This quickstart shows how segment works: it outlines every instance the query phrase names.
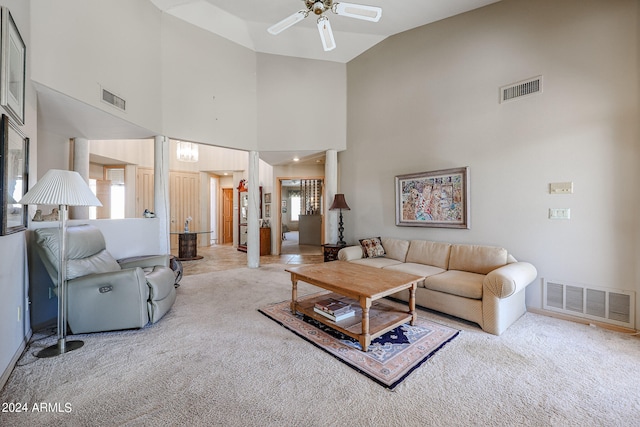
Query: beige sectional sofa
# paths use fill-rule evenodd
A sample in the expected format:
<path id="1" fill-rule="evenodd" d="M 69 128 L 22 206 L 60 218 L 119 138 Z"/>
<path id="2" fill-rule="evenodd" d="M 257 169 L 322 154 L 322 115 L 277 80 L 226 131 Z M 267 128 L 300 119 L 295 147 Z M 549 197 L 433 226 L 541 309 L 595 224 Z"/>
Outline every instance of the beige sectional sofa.
<path id="1" fill-rule="evenodd" d="M 405 240 L 390 238 L 362 240 L 363 245 L 344 247 L 338 254 L 338 259 L 374 267 L 400 271 L 425 277 L 418 285 L 415 304 L 476 323 L 485 331 L 498 336 L 526 312 L 525 299 L 525 287 L 538 277 L 536 269 L 531 263 L 517 261 L 504 248 L 462 244 L 454 244 L 421 240 Z M 408 292 L 402 292 L 392 296 L 407 302 L 409 296 Z"/>

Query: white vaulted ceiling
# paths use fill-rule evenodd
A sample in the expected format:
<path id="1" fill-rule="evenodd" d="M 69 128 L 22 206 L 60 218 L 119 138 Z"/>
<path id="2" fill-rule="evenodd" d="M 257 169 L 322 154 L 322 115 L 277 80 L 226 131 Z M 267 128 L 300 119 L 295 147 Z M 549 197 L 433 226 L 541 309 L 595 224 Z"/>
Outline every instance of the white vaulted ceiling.
<path id="1" fill-rule="evenodd" d="M 374 23 L 336 15 L 330 12 L 325 13 L 331 21 L 337 48 L 327 53 L 322 48 L 317 29 L 315 16 L 310 16 L 294 26 L 275 36 L 268 33 L 267 28 L 299 10 L 304 9 L 304 2 L 300 0 L 150 0 L 162 11 L 233 41 L 257 52 L 346 63 L 389 36 L 499 1 L 498 0 L 349 0 L 349 2 L 381 7 L 383 11 L 381 21 Z"/>

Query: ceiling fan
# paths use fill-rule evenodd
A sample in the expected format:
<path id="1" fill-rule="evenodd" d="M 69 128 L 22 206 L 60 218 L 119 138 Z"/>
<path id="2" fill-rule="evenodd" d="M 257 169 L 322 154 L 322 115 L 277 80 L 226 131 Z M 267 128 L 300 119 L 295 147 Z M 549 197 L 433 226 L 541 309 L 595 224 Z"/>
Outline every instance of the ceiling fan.
<path id="1" fill-rule="evenodd" d="M 336 46 L 336 44 L 328 17 L 323 14 L 329 10 L 338 15 L 350 17 L 374 22 L 378 22 L 382 13 L 382 9 L 378 7 L 342 2 L 335 2 L 332 0 L 302 0 L 305 4 L 306 9 L 301 10 L 288 17 L 268 28 L 269 33 L 276 35 L 304 19 L 311 13 L 318 15 L 317 24 L 321 40 L 325 51 L 333 50 Z"/>

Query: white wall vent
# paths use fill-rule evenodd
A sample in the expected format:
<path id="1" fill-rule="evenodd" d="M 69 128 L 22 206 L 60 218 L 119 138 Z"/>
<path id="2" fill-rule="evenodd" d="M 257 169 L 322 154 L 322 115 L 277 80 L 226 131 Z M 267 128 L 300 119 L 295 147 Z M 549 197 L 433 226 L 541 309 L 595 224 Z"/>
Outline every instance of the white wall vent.
<path id="1" fill-rule="evenodd" d="M 126 101 L 122 98 L 103 88 L 101 88 L 102 97 L 102 101 L 107 103 L 123 111 L 126 111 Z"/>
<path id="2" fill-rule="evenodd" d="M 543 285 L 543 309 L 612 324 L 633 329 L 635 328 L 635 292 L 617 289 L 587 286 L 578 284 L 569 284 L 545 279 Z"/>
<path id="3" fill-rule="evenodd" d="M 542 76 L 538 76 L 529 79 L 505 86 L 500 88 L 500 103 L 506 102 L 542 92 Z"/>

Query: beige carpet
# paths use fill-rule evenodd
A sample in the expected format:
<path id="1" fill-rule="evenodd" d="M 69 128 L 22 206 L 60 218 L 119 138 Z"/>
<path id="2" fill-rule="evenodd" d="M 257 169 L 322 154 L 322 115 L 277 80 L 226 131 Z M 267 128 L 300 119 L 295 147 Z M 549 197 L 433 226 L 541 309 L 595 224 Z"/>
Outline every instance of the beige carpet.
<path id="1" fill-rule="evenodd" d="M 528 313 L 500 337 L 486 334 L 474 326 L 428 312 L 419 314 L 463 331 L 393 391 L 386 390 L 259 313 L 258 308 L 290 297 L 290 282 L 281 265 L 270 265 L 253 270 L 241 269 L 184 277 L 173 309 L 158 323 L 142 330 L 77 336 L 86 341 L 83 348 L 56 358 L 38 360 L 30 354 L 55 341 L 51 338 L 36 344 L 23 356 L 0 395 L 0 403 L 22 402 L 31 408 L 42 401 L 60 413 L 0 413 L 1 426 L 187 426 L 418 426 L 520 425 L 543 426 L 631 426 L 640 423 L 640 338 Z M 315 292 L 317 288 L 300 283 L 300 294 Z"/>

